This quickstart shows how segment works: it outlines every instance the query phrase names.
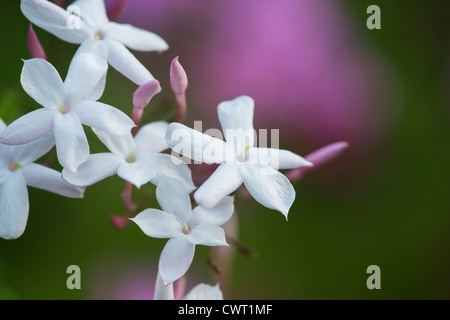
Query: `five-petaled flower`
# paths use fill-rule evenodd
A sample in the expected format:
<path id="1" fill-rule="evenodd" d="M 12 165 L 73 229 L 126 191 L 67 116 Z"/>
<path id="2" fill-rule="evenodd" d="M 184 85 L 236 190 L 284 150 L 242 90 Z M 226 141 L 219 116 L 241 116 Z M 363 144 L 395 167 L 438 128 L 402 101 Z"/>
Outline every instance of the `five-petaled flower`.
<path id="1" fill-rule="evenodd" d="M 45 60 L 36 58 L 25 61 L 21 76 L 21 83 L 24 89 L 33 99 L 44 107 L 33 111 L 16 120 L 4 130 L 0 137 L 0 143 L 11 145 L 17 145 L 33 141 L 53 130 L 56 143 L 58 161 L 65 169 L 75 172 L 80 165 L 88 159 L 89 153 L 89 145 L 82 124 L 96 128 L 115 136 L 127 135 L 135 124 L 125 113 L 109 105 L 96 101 L 102 95 L 105 83 L 104 78 L 107 67 L 106 62 L 97 55 L 79 51 L 72 60 L 64 83 L 55 68 Z"/>
<path id="2" fill-rule="evenodd" d="M 127 48 L 139 51 L 164 51 L 168 49 L 168 44 L 159 36 L 154 33 L 126 24 L 120 24 L 108 20 L 104 0 L 76 0 L 66 10 L 47 0 L 21 0 L 21 9 L 24 15 L 35 25 L 70 43 L 79 44 L 86 49 L 94 51 L 96 47 L 101 46 L 106 48 L 107 54 L 106 58 L 109 64 L 136 84 L 141 85 L 154 79 L 151 74 Z M 71 26 L 70 21 L 76 22 Z"/>
<path id="3" fill-rule="evenodd" d="M 209 209 L 198 206 L 192 209 L 189 195 L 184 187 L 175 180 L 165 179 L 158 184 L 156 191 L 157 200 L 163 210 L 153 209 L 147 209 L 131 219 L 139 226 L 146 235 L 156 238 L 170 238 L 162 251 L 159 262 L 159 272 L 165 285 L 170 284 L 185 274 L 192 262 L 195 250 L 195 245 L 218 246 L 227 246 L 224 230 L 220 226 L 230 219 L 234 211 L 233 197 L 226 197 L 215 206 Z"/>
<path id="4" fill-rule="evenodd" d="M 171 123 L 167 129 L 166 138 L 168 145 L 175 151 L 193 160 L 208 163 L 221 163 L 216 170 L 198 189 L 194 195 L 196 202 L 206 208 L 210 208 L 214 206 L 226 196 L 232 193 L 243 183 L 253 197 L 260 203 L 266 207 L 280 211 L 287 218 L 288 212 L 295 198 L 295 191 L 289 180 L 277 169 L 289 169 L 313 165 L 309 161 L 287 150 L 254 147 L 255 135 L 253 127 L 254 100 L 247 96 L 241 96 L 233 100 L 220 103 L 218 107 L 218 116 L 225 136 L 226 142 L 187 127 L 179 123 Z"/>
<path id="5" fill-rule="evenodd" d="M 91 154 L 86 162 L 79 167 L 76 174 L 64 169 L 63 172 L 63 178 L 67 181 L 78 186 L 89 186 L 112 175 L 117 174 L 123 179 L 133 183 L 138 189 L 142 185 L 150 181 L 156 185 L 161 179 L 168 178 L 177 179 L 186 189 L 189 193 L 193 191 L 195 187 L 192 181 L 191 172 L 189 168 L 185 163 L 175 164 L 170 154 L 160 153 L 168 148 L 165 139 L 165 134 L 169 123 L 162 121 L 157 121 L 143 126 L 138 132 L 134 139 L 131 134 L 121 137 L 112 137 L 98 129 L 94 129 L 94 131 L 100 139 L 108 148 L 112 152 L 108 153 L 103 153 Z"/>
<path id="6" fill-rule="evenodd" d="M 17 146 L 9 146 L 0 144 L 0 237 L 6 239 L 15 239 L 21 236 L 26 228 L 29 212 L 29 206 L 27 185 L 33 187 L 45 190 L 64 196 L 72 198 L 82 198 L 84 193 L 84 188 L 76 187 L 63 180 L 60 173 L 45 166 L 33 163 L 36 160 L 48 152 L 54 145 L 53 135 L 49 133 L 32 142 Z M 0 132 L 4 130 L 6 126 L 0 118 Z"/>

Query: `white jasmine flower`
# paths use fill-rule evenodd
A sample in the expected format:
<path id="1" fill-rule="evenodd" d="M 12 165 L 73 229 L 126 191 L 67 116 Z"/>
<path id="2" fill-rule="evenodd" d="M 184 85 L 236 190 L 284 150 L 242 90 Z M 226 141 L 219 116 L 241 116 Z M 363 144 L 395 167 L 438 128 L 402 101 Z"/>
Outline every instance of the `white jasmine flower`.
<path id="1" fill-rule="evenodd" d="M 253 125 L 254 101 L 250 97 L 241 96 L 233 100 L 220 103 L 218 107 L 218 115 L 226 141 L 209 136 L 178 123 L 173 123 L 169 125 L 166 135 L 167 144 L 175 151 L 193 160 L 208 163 L 221 163 L 216 170 L 195 193 L 194 197 L 197 203 L 207 208 L 213 207 L 226 196 L 232 193 L 243 183 L 252 196 L 260 203 L 268 208 L 278 210 L 287 218 L 288 212 L 295 198 L 295 191 L 292 185 L 284 175 L 276 170 L 281 169 L 289 169 L 312 165 L 309 161 L 287 150 L 254 147 L 255 135 Z"/>
<path id="2" fill-rule="evenodd" d="M 121 24 L 109 21 L 103 0 L 76 0 L 65 10 L 52 2 L 44 0 L 21 0 L 21 9 L 24 15 L 34 24 L 51 33 L 57 37 L 70 43 L 79 44 L 92 48 L 101 43 L 107 47 L 107 60 L 109 64 L 136 84 L 141 85 L 155 78 L 150 73 L 127 48 L 139 51 L 164 51 L 168 49 L 167 43 L 160 37 L 154 33 L 125 24 Z"/>
<path id="3" fill-rule="evenodd" d="M 162 121 L 158 121 L 146 125 L 142 127 L 134 138 L 129 134 L 122 137 L 112 137 L 95 128 L 94 131 L 100 139 L 108 148 L 112 152 L 94 154 L 90 155 L 86 162 L 79 167 L 76 174 L 67 170 L 63 170 L 63 178 L 72 184 L 79 186 L 89 186 L 110 176 L 117 174 L 123 179 L 132 183 L 138 188 L 150 181 L 157 185 L 161 179 L 166 178 L 178 179 L 188 192 L 194 191 L 195 187 L 192 181 L 191 172 L 189 168 L 185 163 L 175 164 L 170 154 L 165 154 L 159 153 L 169 148 L 165 140 L 165 133 L 169 123 Z"/>
<path id="4" fill-rule="evenodd" d="M 187 293 L 182 299 L 185 300 L 223 300 L 223 295 L 219 287 L 219 283 L 213 286 L 206 284 L 201 283 L 196 286 Z M 164 284 L 162 280 L 160 275 L 158 273 L 155 285 L 154 298 L 153 300 L 175 300 L 173 284 L 172 283 L 166 286 Z"/>
<path id="5" fill-rule="evenodd" d="M 38 188 L 71 198 L 82 198 L 84 193 L 84 188 L 75 187 L 63 180 L 60 173 L 47 167 L 32 162 L 36 160 L 48 152 L 54 145 L 53 133 L 49 132 L 40 138 L 32 142 L 16 146 L 9 146 L 0 144 L 0 237 L 6 239 L 16 239 L 22 235 L 26 227 L 29 211 L 28 191 L 27 186 Z M 6 126 L 0 118 L 0 132 L 4 130 Z"/>
<path id="6" fill-rule="evenodd" d="M 195 250 L 195 245 L 218 246 L 227 246 L 224 230 L 220 226 L 230 219 L 234 210 L 233 197 L 226 197 L 214 207 L 208 209 L 198 206 L 192 210 L 189 196 L 184 187 L 174 180 L 166 179 L 159 183 L 156 190 L 156 196 L 162 210 L 152 209 L 145 210 L 132 219 L 146 235 L 156 238 L 170 238 L 163 249 L 159 262 L 159 272 L 165 285 L 172 283 L 185 274 L 192 262 Z"/>
<path id="7" fill-rule="evenodd" d="M 25 91 L 37 102 L 44 107 L 31 112 L 14 121 L 0 136 L 0 143 L 11 145 L 16 145 L 30 142 L 48 133 L 54 131 L 58 160 L 65 169 L 75 172 L 80 164 L 86 161 L 89 155 L 89 145 L 83 129 L 82 124 L 104 131 L 111 135 L 120 136 L 128 134 L 134 125 L 133 121 L 121 111 L 109 105 L 95 101 L 103 94 L 104 84 L 104 76 L 108 66 L 105 61 L 96 54 L 80 52 L 73 59 L 70 65 L 66 79 L 62 81 L 56 69 L 48 61 L 41 59 L 35 59 L 25 60 L 21 76 L 21 83 Z"/>

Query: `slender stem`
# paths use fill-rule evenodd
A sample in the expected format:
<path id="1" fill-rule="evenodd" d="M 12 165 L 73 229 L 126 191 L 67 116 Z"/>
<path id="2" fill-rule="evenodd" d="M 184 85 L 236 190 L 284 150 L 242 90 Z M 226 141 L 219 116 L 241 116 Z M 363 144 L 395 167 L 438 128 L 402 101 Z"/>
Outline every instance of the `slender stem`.
<path id="1" fill-rule="evenodd" d="M 176 281 L 174 285 L 174 296 L 175 300 L 181 300 L 183 297 L 185 292 L 186 284 L 186 280 L 185 276 L 183 276 Z"/>
<path id="2" fill-rule="evenodd" d="M 130 213 L 136 210 L 137 208 L 136 204 L 134 203 L 132 199 L 132 195 L 133 187 L 131 183 L 127 181 L 125 181 L 124 185 L 124 189 L 122 194 L 121 195 L 122 199 L 127 210 Z"/>
<path id="3" fill-rule="evenodd" d="M 177 114 L 174 119 L 174 122 L 183 122 L 186 116 L 187 107 L 187 103 L 185 93 L 181 93 L 183 94 L 178 94 L 176 95 L 177 109 Z"/>

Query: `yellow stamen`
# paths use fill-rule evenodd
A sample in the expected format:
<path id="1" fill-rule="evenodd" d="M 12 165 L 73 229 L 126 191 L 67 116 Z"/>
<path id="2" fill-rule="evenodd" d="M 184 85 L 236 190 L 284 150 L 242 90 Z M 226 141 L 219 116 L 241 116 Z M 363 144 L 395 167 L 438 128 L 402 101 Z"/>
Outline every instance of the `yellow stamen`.
<path id="1" fill-rule="evenodd" d="M 249 151 L 251 147 L 252 146 L 248 145 L 245 150 L 244 153 L 244 157 L 248 151 Z"/>
<path id="2" fill-rule="evenodd" d="M 182 231 L 186 234 L 188 234 L 189 230 L 189 225 L 188 227 L 187 223 L 184 223 L 184 231 Z"/>
<path id="3" fill-rule="evenodd" d="M 22 168 L 22 165 L 18 163 L 16 163 L 14 167 L 14 171 L 15 170 Z"/>
<path id="4" fill-rule="evenodd" d="M 126 160 L 128 163 L 132 162 L 133 158 L 133 156 L 134 152 L 131 152 L 127 158 Z"/>
<path id="5" fill-rule="evenodd" d="M 58 108 L 61 113 L 63 114 L 67 113 L 66 112 L 63 106 L 59 106 Z"/>
<path id="6" fill-rule="evenodd" d="M 98 41 L 99 39 L 100 41 L 100 37 L 97 33 L 94 38 L 94 39 Z"/>

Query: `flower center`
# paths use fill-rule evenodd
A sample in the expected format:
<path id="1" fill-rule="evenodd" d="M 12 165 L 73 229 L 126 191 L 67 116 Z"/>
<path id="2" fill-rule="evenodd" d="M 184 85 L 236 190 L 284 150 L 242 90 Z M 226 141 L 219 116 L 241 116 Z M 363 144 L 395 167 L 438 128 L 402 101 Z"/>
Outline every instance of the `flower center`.
<path id="1" fill-rule="evenodd" d="M 245 162 L 246 158 L 246 156 L 248 152 L 251 148 L 251 147 L 249 144 L 245 149 L 243 153 L 242 153 L 238 156 L 238 160 L 241 162 Z"/>
<path id="2" fill-rule="evenodd" d="M 17 163 L 12 163 L 10 167 L 10 171 L 14 172 L 15 171 L 23 167 L 21 164 Z"/>
<path id="3" fill-rule="evenodd" d="M 62 114 L 67 114 L 69 112 L 69 108 L 67 107 L 65 107 L 62 105 L 58 107 L 58 109 L 61 113 Z"/>
<path id="4" fill-rule="evenodd" d="M 129 163 L 133 163 L 135 160 L 134 156 L 134 152 L 132 151 L 128 156 L 126 159 L 127 162 Z"/>
<path id="5" fill-rule="evenodd" d="M 96 41 L 103 40 L 104 38 L 104 33 L 100 31 L 99 31 L 95 34 L 94 38 Z"/>
<path id="6" fill-rule="evenodd" d="M 190 232 L 190 228 L 187 223 L 184 223 L 184 227 L 183 232 L 185 234 L 189 234 Z"/>

